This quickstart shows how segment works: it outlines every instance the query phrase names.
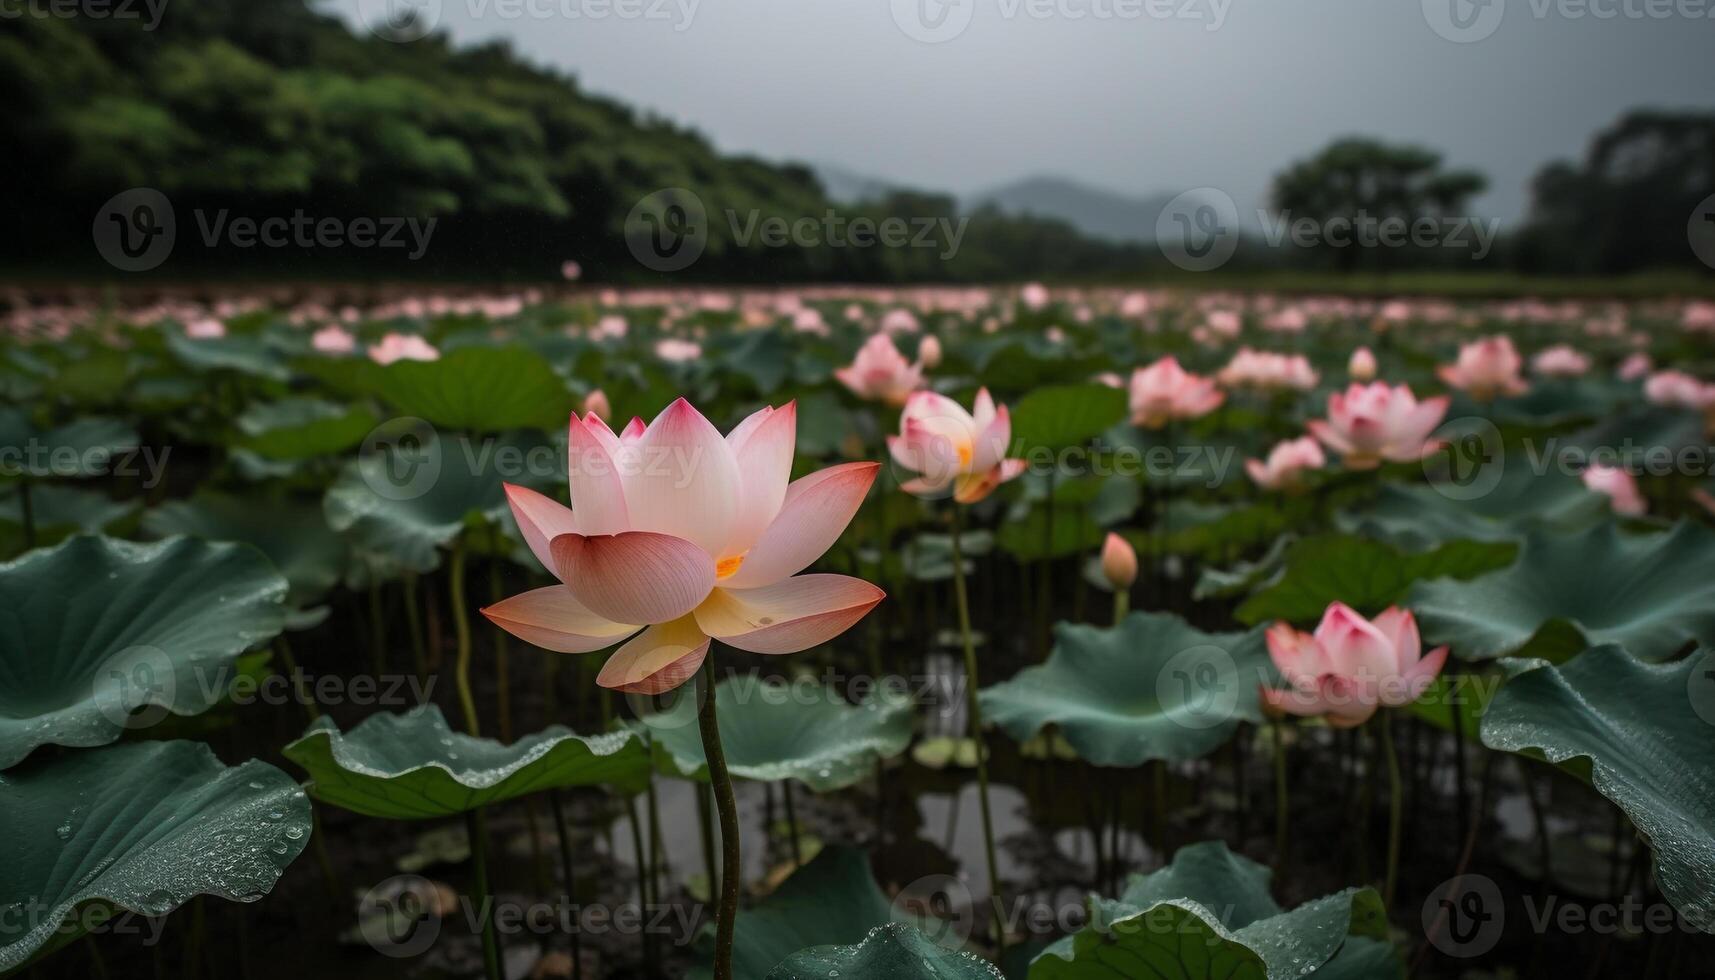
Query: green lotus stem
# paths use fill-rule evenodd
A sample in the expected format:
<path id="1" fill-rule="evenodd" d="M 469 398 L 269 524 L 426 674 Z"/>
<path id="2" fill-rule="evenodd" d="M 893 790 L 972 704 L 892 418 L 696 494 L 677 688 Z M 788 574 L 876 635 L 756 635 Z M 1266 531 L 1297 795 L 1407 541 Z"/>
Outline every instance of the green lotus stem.
<path id="1" fill-rule="evenodd" d="M 956 605 L 963 647 L 969 729 L 975 748 L 980 803 L 987 867 L 991 885 L 991 903 L 995 932 L 996 960 L 1004 952 L 1006 940 L 1002 909 L 1002 899 L 993 831 L 978 681 L 978 672 L 960 540 L 962 513 L 955 503 L 950 537 Z"/>
<path id="2" fill-rule="evenodd" d="M 386 634 L 385 619 L 383 614 L 379 583 L 372 579 L 368 588 L 368 610 L 370 619 L 373 672 L 378 676 L 385 672 L 386 662 Z"/>
<path id="3" fill-rule="evenodd" d="M 450 563 L 450 593 L 457 644 L 457 653 L 455 665 L 455 680 L 468 733 L 473 736 L 479 735 L 479 722 L 469 676 L 471 653 L 471 636 L 465 597 L 464 571 L 465 557 L 465 544 L 462 536 L 455 540 Z"/>
<path id="4" fill-rule="evenodd" d="M 800 844 L 800 831 L 795 809 L 793 792 L 789 780 L 781 780 L 782 786 L 791 847 L 791 852 L 794 868 L 801 867 L 803 862 Z"/>
<path id="5" fill-rule="evenodd" d="M 420 681 L 426 678 L 428 673 L 428 661 L 421 614 L 417 592 L 419 587 L 417 573 L 406 573 L 404 584 L 404 598 L 407 615 L 407 622 L 412 648 L 414 669 Z"/>
<path id="6" fill-rule="evenodd" d="M 696 787 L 697 811 L 707 883 L 707 895 L 712 898 L 718 891 L 719 875 L 717 870 L 715 853 L 712 806 L 709 794 L 704 792 L 701 787 Z"/>
<path id="7" fill-rule="evenodd" d="M 1402 815 L 1402 788 L 1397 755 L 1392 734 L 1391 716 L 1385 710 L 1380 719 L 1381 739 L 1389 776 L 1390 798 L 1387 862 L 1383 895 L 1384 907 L 1391 908 L 1395 892 L 1401 837 Z"/>
<path id="8" fill-rule="evenodd" d="M 651 893 L 658 901 L 661 891 L 661 859 L 662 845 L 659 816 L 659 802 L 653 767 L 648 771 L 648 781 L 646 785 L 646 807 L 649 865 L 649 876 Z M 646 755 L 653 757 L 652 737 L 645 733 L 644 744 Z"/>
<path id="9" fill-rule="evenodd" d="M 1119 625 L 1129 613 L 1130 601 L 1129 588 L 1124 589 L 1116 589 L 1114 593 L 1113 611 L 1113 621 L 1115 625 Z"/>
<path id="10" fill-rule="evenodd" d="M 493 631 L 495 638 L 497 697 L 499 716 L 499 734 L 502 742 L 510 743 L 512 739 L 511 701 L 509 681 L 509 653 L 508 634 L 503 630 Z M 491 603 L 498 603 L 506 597 L 501 581 L 499 560 L 501 540 L 498 523 L 491 523 L 489 527 L 491 546 L 488 577 Z"/>
<path id="11" fill-rule="evenodd" d="M 25 477 L 20 479 L 19 488 L 19 497 L 24 545 L 26 552 L 36 546 L 36 532 L 30 479 Z"/>
<path id="12" fill-rule="evenodd" d="M 485 812 L 480 806 L 465 812 L 472 864 L 474 898 L 481 921 L 483 955 L 487 980 L 502 980 L 499 939 L 495 929 L 487 866 L 487 830 Z"/>
<path id="13" fill-rule="evenodd" d="M 742 872 L 737 807 L 730 775 L 727 768 L 718 727 L 714 670 L 714 652 L 711 640 L 711 648 L 700 672 L 700 694 L 699 727 L 719 819 L 722 850 L 722 862 L 713 969 L 714 980 L 733 980 L 732 963 L 734 924 L 738 908 Z"/>
<path id="14" fill-rule="evenodd" d="M 550 806 L 556 829 L 567 905 L 575 907 L 575 873 L 560 789 L 554 788 L 549 791 Z M 581 957 L 581 923 L 574 923 L 570 935 L 572 955 L 572 980 L 582 980 Z"/>
<path id="15" fill-rule="evenodd" d="M 1287 860 L 1289 805 L 1285 739 L 1284 734 L 1285 720 L 1277 720 L 1273 725 L 1274 757 L 1273 762 L 1276 799 L 1275 830 L 1276 880 L 1284 880 Z"/>

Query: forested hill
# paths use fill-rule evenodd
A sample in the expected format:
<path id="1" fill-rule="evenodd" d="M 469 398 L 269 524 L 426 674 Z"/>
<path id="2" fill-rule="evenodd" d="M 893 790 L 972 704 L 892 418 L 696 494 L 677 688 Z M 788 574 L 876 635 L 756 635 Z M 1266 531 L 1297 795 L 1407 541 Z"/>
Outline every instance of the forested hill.
<path id="1" fill-rule="evenodd" d="M 152 30 L 144 0 L 127 0 L 134 17 L 46 16 L 40 0 L 0 0 L 0 113 L 17 221 L 31 236 L 9 236 L 0 255 L 9 269 L 58 270 L 100 263 L 90 246 L 90 220 L 114 194 L 137 186 L 166 193 L 183 225 L 191 215 L 353 217 L 436 216 L 433 245 L 416 262 L 383 250 L 278 249 L 263 255 L 207 246 L 194 228 L 180 228 L 172 265 L 178 273 L 264 268 L 282 275 L 376 272 L 404 275 L 549 276 L 569 257 L 605 279 L 649 274 L 627 254 L 622 231 L 627 213 L 643 196 L 664 187 L 690 188 L 710 211 L 709 240 L 695 278 L 888 280 L 973 278 L 1127 267 L 1136 253 L 1089 242 L 1058 222 L 979 216 L 982 244 L 967 235 L 949 260 L 946 248 L 836 248 L 734 244 L 755 219 L 823 217 L 832 205 L 808 168 L 720 154 L 701 135 L 582 91 L 573 77 L 528 64 L 500 43 L 459 49 L 435 35 L 402 44 L 373 37 L 297 0 L 169 0 Z M 919 218 L 954 215 L 952 199 L 934 195 L 900 195 L 865 210 Z"/>

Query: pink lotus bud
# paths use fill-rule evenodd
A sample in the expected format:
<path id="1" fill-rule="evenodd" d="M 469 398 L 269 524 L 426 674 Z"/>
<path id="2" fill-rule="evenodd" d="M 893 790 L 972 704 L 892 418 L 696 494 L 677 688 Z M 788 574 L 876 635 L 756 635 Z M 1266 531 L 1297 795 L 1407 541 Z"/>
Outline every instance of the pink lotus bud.
<path id="1" fill-rule="evenodd" d="M 1377 373 L 1377 363 L 1374 355 L 1367 346 L 1360 346 L 1352 352 L 1348 365 L 1348 374 L 1353 381 L 1366 382 L 1373 380 Z"/>
<path id="2" fill-rule="evenodd" d="M 1138 573 L 1138 559 L 1134 548 L 1126 539 L 1115 533 L 1110 532 L 1106 535 L 1101 553 L 1101 568 L 1104 577 L 1116 591 L 1129 589 L 1136 580 Z"/>
<path id="3" fill-rule="evenodd" d="M 612 409 L 608 398 L 600 388 L 591 391 L 587 394 L 583 402 L 582 408 L 584 415 L 594 415 L 606 422 L 611 421 L 612 415 Z"/>

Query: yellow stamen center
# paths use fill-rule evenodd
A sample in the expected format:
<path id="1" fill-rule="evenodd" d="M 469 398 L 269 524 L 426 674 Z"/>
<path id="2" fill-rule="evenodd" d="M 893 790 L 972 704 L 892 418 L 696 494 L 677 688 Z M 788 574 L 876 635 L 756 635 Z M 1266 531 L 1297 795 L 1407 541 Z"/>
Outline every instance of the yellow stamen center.
<path id="1" fill-rule="evenodd" d="M 719 559 L 716 566 L 717 580 L 723 580 L 730 577 L 738 571 L 744 560 L 744 554 Z"/>
<path id="2" fill-rule="evenodd" d="M 970 444 L 967 443 L 958 445 L 957 451 L 961 467 L 966 469 L 970 466 L 973 456 L 973 448 Z"/>

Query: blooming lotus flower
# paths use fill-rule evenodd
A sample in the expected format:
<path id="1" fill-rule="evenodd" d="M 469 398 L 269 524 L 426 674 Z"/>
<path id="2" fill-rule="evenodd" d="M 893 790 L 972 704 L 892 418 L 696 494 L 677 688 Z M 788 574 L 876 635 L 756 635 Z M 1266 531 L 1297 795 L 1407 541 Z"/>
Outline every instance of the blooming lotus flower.
<path id="1" fill-rule="evenodd" d="M 617 436 L 596 416 L 572 417 L 569 429 L 570 509 L 525 487 L 506 485 L 508 501 L 527 546 L 560 583 L 513 596 L 481 611 L 499 627 L 527 642 L 562 653 L 591 652 L 627 640 L 609 659 L 596 679 L 605 688 L 654 695 L 676 687 L 694 675 L 707 655 L 711 638 L 752 653 L 794 653 L 830 640 L 857 622 L 885 596 L 881 590 L 859 579 L 827 574 L 800 574 L 837 540 L 867 494 L 880 464 L 865 461 L 830 467 L 788 483 L 795 445 L 796 407 L 764 408 L 742 421 L 725 438 L 682 397 L 646 426 L 636 418 Z"/>
<path id="2" fill-rule="evenodd" d="M 1366 385 L 1351 384 L 1345 392 L 1335 392 L 1328 397 L 1328 419 L 1311 420 L 1308 425 L 1311 434 L 1324 445 L 1342 454 L 1344 466 L 1351 469 L 1372 469 L 1382 461 L 1409 462 L 1423 458 L 1439 446 L 1428 437 L 1445 415 L 1449 404 L 1448 396 L 1436 396 L 1419 402 L 1406 384 L 1391 388 L 1384 382 L 1373 382 Z"/>
<path id="3" fill-rule="evenodd" d="M 1307 436 L 1280 442 L 1272 448 L 1265 463 L 1254 458 L 1245 460 L 1246 471 L 1255 483 L 1266 490 L 1281 490 L 1296 489 L 1302 485 L 1304 470 L 1318 469 L 1326 465 L 1325 455 L 1315 439 Z"/>
<path id="4" fill-rule="evenodd" d="M 1043 309 L 1049 303 L 1050 295 L 1046 287 L 1039 283 L 1032 282 L 1023 286 L 1020 292 L 1020 300 L 1028 309 L 1035 311 Z"/>
<path id="5" fill-rule="evenodd" d="M 568 260 L 563 262 L 560 270 L 562 278 L 568 281 L 575 281 L 581 278 L 582 271 L 581 264 L 574 260 Z"/>
<path id="6" fill-rule="evenodd" d="M 1366 346 L 1359 346 L 1351 355 L 1348 364 L 1348 374 L 1353 381 L 1366 382 L 1373 380 L 1377 372 L 1377 362 L 1371 350 Z"/>
<path id="7" fill-rule="evenodd" d="M 1715 405 L 1715 385 L 1707 384 L 1688 374 L 1675 370 L 1665 370 L 1649 376 L 1644 383 L 1644 396 L 1654 404 L 1704 411 Z"/>
<path id="8" fill-rule="evenodd" d="M 1229 339 L 1236 338 L 1242 332 L 1242 319 L 1239 313 L 1231 310 L 1212 310 L 1206 314 L 1203 324 L 1212 335 L 1219 338 Z"/>
<path id="9" fill-rule="evenodd" d="M 1228 388 L 1248 387 L 1266 391 L 1296 390 L 1303 391 L 1314 388 L 1320 378 L 1305 356 L 1256 351 L 1248 347 L 1241 347 L 1226 367 L 1216 374 L 1218 382 Z"/>
<path id="10" fill-rule="evenodd" d="M 368 353 L 370 358 L 378 364 L 386 365 L 401 360 L 430 361 L 437 360 L 440 355 L 438 350 L 420 336 L 391 332 L 383 336 L 381 343 L 370 346 Z"/>
<path id="11" fill-rule="evenodd" d="M 1503 335 L 1495 335 L 1462 346 L 1455 365 L 1443 365 L 1437 370 L 1441 379 L 1450 386 L 1464 390 L 1474 398 L 1485 401 L 1500 395 L 1519 395 L 1529 387 L 1520 376 L 1522 361 L 1510 338 Z"/>
<path id="12" fill-rule="evenodd" d="M 905 405 L 912 392 L 924 386 L 923 366 L 910 364 L 884 332 L 870 337 L 858 352 L 851 365 L 834 371 L 835 377 L 858 397 L 865 400 L 881 401 L 894 406 Z"/>
<path id="13" fill-rule="evenodd" d="M 691 361 L 701 357 L 702 353 L 702 346 L 694 341 L 669 337 L 657 341 L 654 348 L 657 358 L 672 363 L 679 363 Z"/>
<path id="14" fill-rule="evenodd" d="M 1418 699 L 1443 669 L 1449 649 L 1444 645 L 1422 655 L 1419 631 L 1412 613 L 1392 606 L 1369 622 L 1343 603 L 1331 603 L 1313 634 L 1300 632 L 1284 622 L 1276 622 L 1265 634 L 1272 661 L 1289 685 L 1287 689 L 1261 689 L 1266 708 L 1297 716 L 1324 716 L 1334 727 L 1353 727 L 1369 719 L 1380 706 L 1399 707 Z"/>
<path id="15" fill-rule="evenodd" d="M 1100 562 L 1103 577 L 1115 591 L 1129 589 L 1137 578 L 1139 569 L 1136 551 L 1128 541 L 1116 533 L 1110 532 L 1106 535 L 1101 553 Z"/>
<path id="16" fill-rule="evenodd" d="M 1223 402 L 1225 395 L 1217 389 L 1213 380 L 1185 371 L 1173 356 L 1167 356 L 1146 367 L 1134 370 L 1130 382 L 1130 407 L 1132 424 L 1145 428 L 1160 429 L 1173 420 L 1198 418 L 1213 410 Z"/>
<path id="17" fill-rule="evenodd" d="M 188 322 L 185 327 L 186 336 L 193 339 L 218 339 L 226 336 L 226 327 L 222 321 L 213 317 L 199 317 Z"/>
<path id="18" fill-rule="evenodd" d="M 1623 381 L 1632 381 L 1647 376 L 1652 369 L 1653 365 L 1649 355 L 1641 352 L 1635 352 L 1624 359 L 1617 370 L 1617 377 Z"/>
<path id="19" fill-rule="evenodd" d="M 1613 510 L 1619 514 L 1629 516 L 1643 516 L 1647 511 L 1647 502 L 1641 493 L 1633 476 L 1623 468 L 1593 463 L 1582 473 L 1582 482 L 1591 490 L 1608 496 Z"/>
<path id="20" fill-rule="evenodd" d="M 356 337 L 337 324 L 331 324 L 313 332 L 311 339 L 311 347 L 318 352 L 333 354 L 351 354 L 356 348 Z"/>
<path id="21" fill-rule="evenodd" d="M 979 391 L 971 413 L 946 396 L 924 390 L 911 395 L 901 415 L 900 434 L 886 437 L 890 452 L 897 465 L 920 476 L 902 483 L 902 490 L 921 496 L 941 496 L 950 488 L 957 503 L 972 504 L 985 498 L 999 485 L 1017 477 L 1025 469 L 1025 460 L 1004 458 L 1011 439 L 1009 410 L 1003 405 L 996 406 L 986 388 Z"/>
<path id="22" fill-rule="evenodd" d="M 1543 349 L 1532 358 L 1531 364 L 1533 372 L 1539 375 L 1553 377 L 1578 377 L 1588 372 L 1590 365 L 1590 359 L 1567 344 L 1560 344 Z"/>
<path id="23" fill-rule="evenodd" d="M 943 358 L 943 350 L 940 342 L 934 335 L 927 335 L 920 341 L 917 352 L 918 363 L 922 368 L 933 369 L 939 366 Z"/>

